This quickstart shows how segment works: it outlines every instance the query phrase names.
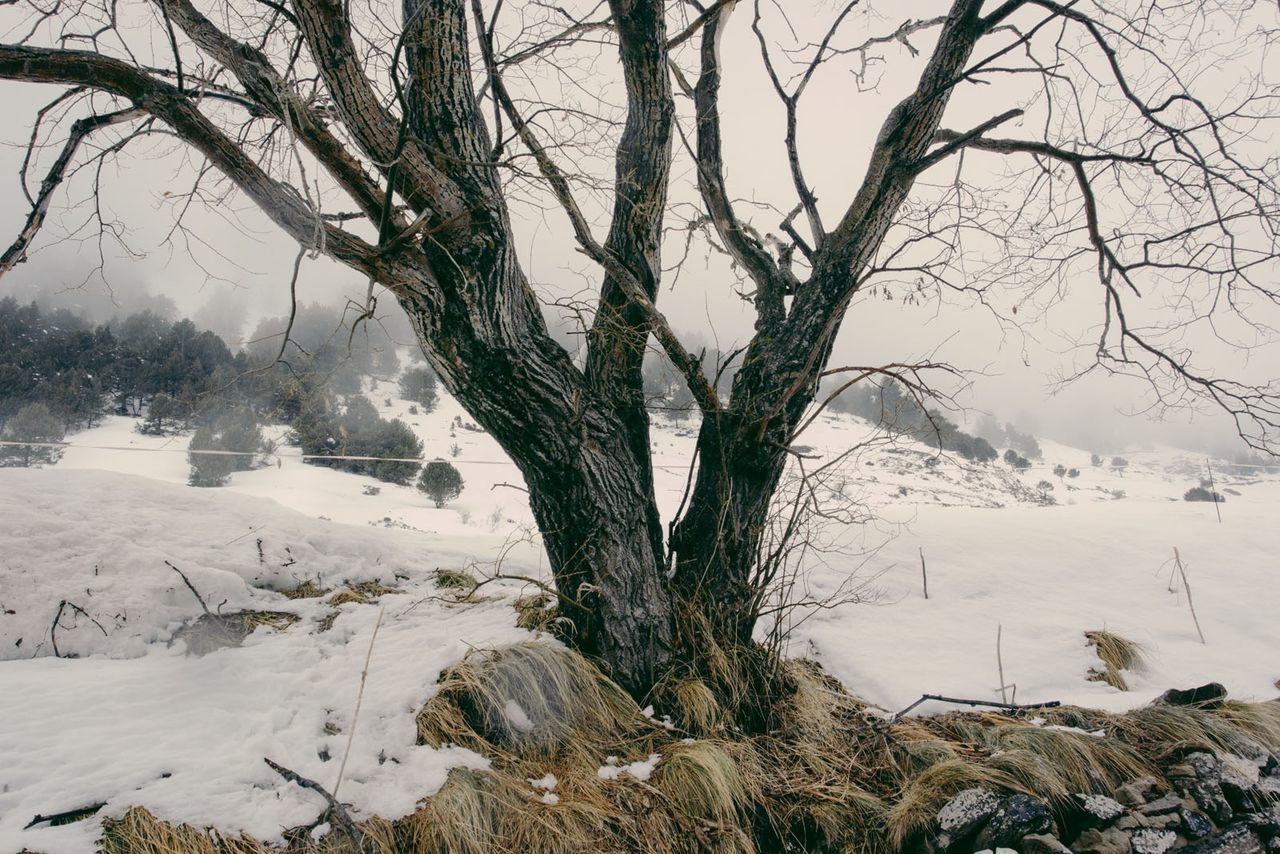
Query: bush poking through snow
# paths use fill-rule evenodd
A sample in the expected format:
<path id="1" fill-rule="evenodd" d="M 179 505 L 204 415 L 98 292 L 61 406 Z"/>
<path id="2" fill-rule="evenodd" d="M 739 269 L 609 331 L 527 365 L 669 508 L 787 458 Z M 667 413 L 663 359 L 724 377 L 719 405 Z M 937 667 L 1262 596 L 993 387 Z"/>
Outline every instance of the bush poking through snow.
<path id="1" fill-rule="evenodd" d="M 1104 682 L 1122 691 L 1128 691 L 1128 686 L 1122 672 L 1140 673 L 1145 667 L 1145 656 L 1139 645 L 1120 636 L 1104 630 L 1085 631 L 1087 644 L 1093 647 L 1104 666 L 1101 670 L 1094 668 L 1089 671 L 1089 680 Z"/>
<path id="2" fill-rule="evenodd" d="M 1225 503 L 1226 499 L 1223 495 L 1202 486 L 1198 486 L 1187 490 L 1184 494 L 1183 499 L 1189 502 L 1208 502 Z"/>
<path id="3" fill-rule="evenodd" d="M 463 490 L 464 482 L 459 471 L 451 464 L 443 460 L 437 459 L 427 463 L 424 467 L 418 481 L 417 488 L 431 498 L 437 508 L 442 508 L 448 502 L 458 497 Z"/>

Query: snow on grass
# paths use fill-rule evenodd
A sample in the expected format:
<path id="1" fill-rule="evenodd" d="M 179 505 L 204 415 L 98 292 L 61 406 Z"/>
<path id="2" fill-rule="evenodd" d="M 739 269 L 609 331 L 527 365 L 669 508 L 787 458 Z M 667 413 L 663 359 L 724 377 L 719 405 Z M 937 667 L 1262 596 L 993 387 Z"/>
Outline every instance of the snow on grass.
<path id="1" fill-rule="evenodd" d="M 279 778 L 263 762 L 264 756 L 332 788 L 352 724 L 351 715 L 378 606 L 351 604 L 332 610 L 319 598 L 291 600 L 255 585 L 299 577 L 317 579 L 325 585 L 377 578 L 406 591 L 381 597 L 386 610 L 372 655 L 363 705 L 341 794 L 361 815 L 402 816 L 443 783 L 450 766 L 482 767 L 484 760 L 464 750 L 416 746 L 415 712 L 430 695 L 440 671 L 474 648 L 510 643 L 529 636 L 512 625 L 512 609 L 500 600 L 455 610 L 434 599 L 429 569 L 450 555 L 425 538 L 311 520 L 272 503 L 218 490 L 198 490 L 104 472 L 0 471 L 0 516 L 9 521 L 0 533 L 0 651 L 0 722 L 0 852 L 28 847 L 50 853 L 89 851 L 99 831 L 98 820 L 22 830 L 33 818 L 105 802 L 101 817 L 140 803 L 162 818 L 277 839 L 285 828 L 314 821 L 325 806 L 319 797 Z M 163 559 L 181 567 L 211 606 L 267 608 L 297 613 L 305 619 L 282 632 L 260 628 L 241 645 L 197 658 L 164 643 L 177 625 L 202 613 L 198 603 Z M 48 658 L 50 621 L 61 598 L 75 601 L 110 630 L 107 639 L 85 619 L 64 618 L 58 646 L 79 659 Z M 271 568 L 259 566 L 255 537 L 264 537 Z M 328 611 L 337 615 L 328 631 L 317 620 Z M 281 569 L 289 554 L 297 563 Z"/>

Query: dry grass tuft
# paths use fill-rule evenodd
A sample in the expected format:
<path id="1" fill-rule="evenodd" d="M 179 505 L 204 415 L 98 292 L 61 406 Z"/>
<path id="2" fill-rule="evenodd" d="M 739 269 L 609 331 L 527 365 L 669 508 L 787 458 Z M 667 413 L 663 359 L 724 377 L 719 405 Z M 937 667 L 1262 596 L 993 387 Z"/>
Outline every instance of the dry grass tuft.
<path id="1" fill-rule="evenodd" d="M 322 596 L 328 591 L 320 587 L 309 579 L 302 582 L 295 587 L 288 589 L 279 591 L 287 598 L 293 600 L 307 598 L 316 598 Z"/>
<path id="2" fill-rule="evenodd" d="M 491 746 L 526 759 L 550 759 L 568 752 L 620 745 L 656 729 L 627 694 L 579 654 L 556 643 L 535 641 L 499 649 L 473 652 L 443 674 L 436 695 L 425 704 L 417 719 L 420 740 L 435 746 L 454 742 L 486 753 Z"/>
<path id="3" fill-rule="evenodd" d="M 1111 719 L 1117 736 L 1141 750 L 1155 755 L 1183 749 L 1199 749 L 1243 755 L 1255 755 L 1261 750 L 1280 750 L 1280 705 L 1274 702 L 1249 704 L 1225 700 L 1217 709 L 1152 705 Z"/>
<path id="4" fill-rule="evenodd" d="M 951 758 L 930 765 L 912 777 L 903 789 L 900 799 L 889 808 L 886 824 L 887 836 L 892 849 L 900 850 L 909 842 L 918 838 L 929 829 L 939 809 L 951 798 L 962 790 L 976 786 L 1001 787 L 1018 790 L 1015 780 L 1000 772 L 982 767 L 965 759 Z"/>
<path id="5" fill-rule="evenodd" d="M 339 606 L 350 603 L 367 604 L 371 600 L 359 592 L 349 587 L 344 587 L 336 592 L 328 598 L 327 603 L 334 606 Z"/>
<path id="6" fill-rule="evenodd" d="M 1103 630 L 1085 631 L 1085 637 L 1089 646 L 1093 647 L 1104 666 L 1101 670 L 1094 668 L 1090 669 L 1088 678 L 1092 681 L 1102 681 L 1122 691 L 1128 691 L 1128 685 L 1122 672 L 1140 673 L 1145 669 L 1146 659 L 1141 647 L 1137 644 L 1113 633 Z"/>
<path id="7" fill-rule="evenodd" d="M 185 824 L 173 825 L 158 819 L 144 808 L 134 806 L 118 819 L 104 818 L 103 823 L 103 834 L 99 842 L 99 851 L 103 854 L 196 854 L 268 854 L 269 849 L 245 835 L 235 838 L 216 836 L 209 831 L 197 829 Z"/>
<path id="8" fill-rule="evenodd" d="M 443 589 L 457 591 L 460 596 L 465 597 L 470 595 L 477 587 L 478 581 L 472 573 L 464 569 L 438 568 L 433 572 L 433 577 L 437 586 Z"/>
<path id="9" fill-rule="evenodd" d="M 707 740 L 677 742 L 663 752 L 654 783 L 679 810 L 712 825 L 727 828 L 739 825 L 758 796 L 759 790 L 758 782 L 750 772 L 742 767 L 733 754 L 743 750 L 744 746 Z"/>
<path id="10" fill-rule="evenodd" d="M 721 722 L 722 711 L 711 688 L 702 680 L 695 678 L 690 678 L 677 681 L 671 689 L 672 698 L 678 717 L 676 721 L 682 728 L 696 735 L 705 736 L 711 735 Z"/>

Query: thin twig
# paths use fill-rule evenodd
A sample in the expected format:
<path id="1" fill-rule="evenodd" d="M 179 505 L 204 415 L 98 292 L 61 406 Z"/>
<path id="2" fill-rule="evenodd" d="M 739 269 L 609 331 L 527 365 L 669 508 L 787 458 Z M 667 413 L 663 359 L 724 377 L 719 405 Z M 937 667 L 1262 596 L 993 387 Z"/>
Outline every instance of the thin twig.
<path id="1" fill-rule="evenodd" d="M 361 674 L 359 689 L 351 723 L 346 746 L 333 791 L 335 799 L 339 790 L 355 736 L 356 725 L 360 711 L 372 653 L 385 610 L 385 603 L 380 608 L 367 652 L 364 667 Z"/>

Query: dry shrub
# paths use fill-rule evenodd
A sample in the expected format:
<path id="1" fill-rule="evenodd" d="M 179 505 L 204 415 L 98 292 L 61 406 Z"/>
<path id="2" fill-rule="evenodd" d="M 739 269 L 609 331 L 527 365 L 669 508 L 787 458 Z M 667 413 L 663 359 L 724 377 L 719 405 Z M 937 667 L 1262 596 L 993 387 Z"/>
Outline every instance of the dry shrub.
<path id="1" fill-rule="evenodd" d="M 1089 646 L 1094 648 L 1098 657 L 1103 662 L 1103 669 L 1091 668 L 1087 677 L 1092 681 L 1101 681 L 1122 691 L 1128 691 L 1128 685 L 1122 672 L 1140 673 L 1145 669 L 1146 663 L 1145 655 L 1139 645 L 1116 634 L 1103 630 L 1093 630 L 1084 633 Z"/>

